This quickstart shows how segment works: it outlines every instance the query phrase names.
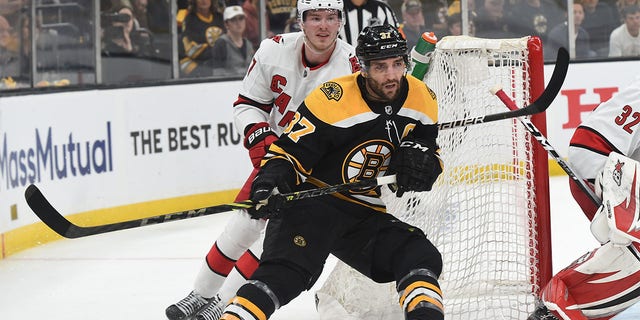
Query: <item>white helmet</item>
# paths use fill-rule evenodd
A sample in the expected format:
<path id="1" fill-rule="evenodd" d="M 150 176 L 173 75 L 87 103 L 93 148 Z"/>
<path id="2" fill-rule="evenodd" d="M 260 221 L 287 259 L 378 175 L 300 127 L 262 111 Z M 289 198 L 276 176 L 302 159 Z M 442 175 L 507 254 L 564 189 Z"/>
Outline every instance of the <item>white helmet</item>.
<path id="1" fill-rule="evenodd" d="M 309 10 L 326 9 L 331 9 L 338 10 L 340 14 L 340 19 L 344 25 L 344 0 L 297 0 L 297 7 L 298 17 L 300 21 L 303 21 L 304 12 Z"/>

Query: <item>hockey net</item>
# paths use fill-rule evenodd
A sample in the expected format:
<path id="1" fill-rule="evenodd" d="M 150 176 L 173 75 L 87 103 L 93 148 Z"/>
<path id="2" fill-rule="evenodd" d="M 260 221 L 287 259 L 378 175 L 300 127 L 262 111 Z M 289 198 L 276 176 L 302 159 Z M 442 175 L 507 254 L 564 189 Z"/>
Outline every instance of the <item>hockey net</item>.
<path id="1" fill-rule="evenodd" d="M 401 199 L 387 193 L 384 197 L 390 213 L 413 225 L 421 227 L 442 253 L 444 269 L 439 281 L 444 295 L 446 319 L 525 319 L 534 309 L 535 295 L 551 276 L 548 181 L 548 157 L 516 118 L 489 123 L 440 131 L 438 140 L 445 168 L 431 192 L 405 194 Z M 439 106 L 439 121 L 443 122 L 507 111 L 506 107 L 488 91 L 498 84 L 521 107 L 538 97 L 544 88 L 542 47 L 538 38 L 532 37 L 513 39 L 483 39 L 460 36 L 444 38 L 438 42 L 425 82 L 437 95 Z M 398 302 L 394 284 L 376 284 L 339 261 L 317 294 L 320 319 L 403 319 Z M 546 129 L 544 114 L 531 119 L 541 131 Z"/>

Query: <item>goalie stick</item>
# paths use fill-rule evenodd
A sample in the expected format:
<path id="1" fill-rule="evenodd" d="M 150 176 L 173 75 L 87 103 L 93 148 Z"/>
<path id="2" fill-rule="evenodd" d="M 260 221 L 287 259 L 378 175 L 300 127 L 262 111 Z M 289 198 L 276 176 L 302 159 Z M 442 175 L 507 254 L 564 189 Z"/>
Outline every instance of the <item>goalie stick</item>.
<path id="1" fill-rule="evenodd" d="M 66 238 L 76 238 L 149 225 L 230 211 L 237 209 L 251 208 L 255 205 L 249 201 L 226 204 L 160 215 L 139 219 L 95 226 L 82 227 L 74 224 L 67 219 L 52 206 L 37 187 L 32 184 L 25 190 L 25 198 L 29 206 L 44 223 L 57 233 Z M 542 95 L 531 104 L 523 108 L 511 111 L 457 120 L 439 124 L 439 129 L 448 129 L 512 118 L 531 115 L 545 111 L 556 97 L 565 79 L 569 62 L 569 56 L 567 50 L 561 47 L 558 52 L 556 63 L 552 76 Z M 293 201 L 304 198 L 313 197 L 334 193 L 386 184 L 390 184 L 395 182 L 395 176 L 388 176 L 375 179 L 365 180 L 286 194 L 282 195 L 286 201 Z M 393 179 L 393 181 L 384 178 Z"/>
<path id="2" fill-rule="evenodd" d="M 83 227 L 72 223 L 53 207 L 36 186 L 32 184 L 27 187 L 25 194 L 25 198 L 28 205 L 41 220 L 54 231 L 65 238 L 77 238 L 150 225 L 202 216 L 231 211 L 231 210 L 252 208 L 256 205 L 249 200 L 245 201 L 218 205 L 209 207 L 153 216 L 139 219 L 94 226 Z M 287 202 L 346 191 L 370 188 L 382 185 L 395 183 L 395 174 L 374 179 L 369 179 L 289 193 L 279 195 Z"/>
<path id="3" fill-rule="evenodd" d="M 595 194 L 591 188 L 586 184 L 585 180 L 580 177 L 560 155 L 538 128 L 527 118 L 520 118 L 519 120 L 532 135 L 553 158 L 567 174 L 572 179 L 597 207 L 601 206 L 601 201 Z M 498 97 L 505 105 L 505 106 L 511 110 L 517 110 L 518 108 L 514 101 L 498 86 L 490 89 L 490 92 Z"/>

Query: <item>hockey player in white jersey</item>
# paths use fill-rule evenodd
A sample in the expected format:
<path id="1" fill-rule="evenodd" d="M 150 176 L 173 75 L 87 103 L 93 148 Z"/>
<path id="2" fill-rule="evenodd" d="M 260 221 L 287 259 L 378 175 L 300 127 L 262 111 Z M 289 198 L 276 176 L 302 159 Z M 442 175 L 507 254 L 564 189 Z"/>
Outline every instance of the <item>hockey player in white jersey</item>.
<path id="1" fill-rule="evenodd" d="M 244 135 L 244 144 L 255 168 L 259 168 L 261 160 L 269 146 L 282 132 L 307 94 L 322 83 L 333 78 L 353 73 L 360 69 L 353 47 L 337 37 L 344 23 L 343 0 L 298 0 L 297 9 L 301 32 L 277 35 L 272 38 L 263 40 L 249 67 L 237 100 L 234 104 L 235 125 Z M 189 317 L 196 319 L 218 319 L 225 304 L 257 267 L 262 248 L 262 241 L 257 241 L 266 223 L 263 219 L 251 219 L 245 210 L 234 213 L 223 232 L 212 246 L 196 278 L 193 289 L 188 296 L 167 308 L 166 313 L 169 320 L 185 319 Z M 248 199 L 251 184 L 258 170 L 254 169 L 235 201 Z"/>
<path id="2" fill-rule="evenodd" d="M 637 77 L 631 84 L 597 107 L 576 130 L 570 142 L 569 161 L 576 172 L 593 186 L 597 195 L 602 198 L 602 205 L 597 208 L 587 196 L 572 182 L 571 189 L 573 196 L 591 221 L 591 231 L 602 246 L 584 255 L 554 276 L 543 289 L 540 298 L 542 303 L 528 320 L 547 319 L 580 320 L 591 319 L 606 320 L 612 318 L 640 300 L 640 209 L 638 193 L 640 186 L 639 174 L 640 148 L 640 77 Z"/>

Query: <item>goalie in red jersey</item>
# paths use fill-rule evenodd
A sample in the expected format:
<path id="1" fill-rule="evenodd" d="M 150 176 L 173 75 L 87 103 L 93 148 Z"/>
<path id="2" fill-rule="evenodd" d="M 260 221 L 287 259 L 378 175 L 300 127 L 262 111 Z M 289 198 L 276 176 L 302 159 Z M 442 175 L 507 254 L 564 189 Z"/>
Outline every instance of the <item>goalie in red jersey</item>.
<path id="1" fill-rule="evenodd" d="M 595 190 L 596 195 L 601 198 L 602 205 L 597 207 L 571 179 L 570 185 L 573 196 L 591 222 L 591 231 L 602 246 L 584 255 L 554 276 L 541 292 L 541 303 L 528 320 L 546 319 L 581 320 L 591 319 L 608 320 L 640 301 L 640 205 L 639 200 L 640 182 L 638 169 L 640 165 L 640 96 L 640 76 L 607 101 L 600 104 L 576 130 L 570 142 L 569 160 L 579 176 L 585 178 Z"/>

